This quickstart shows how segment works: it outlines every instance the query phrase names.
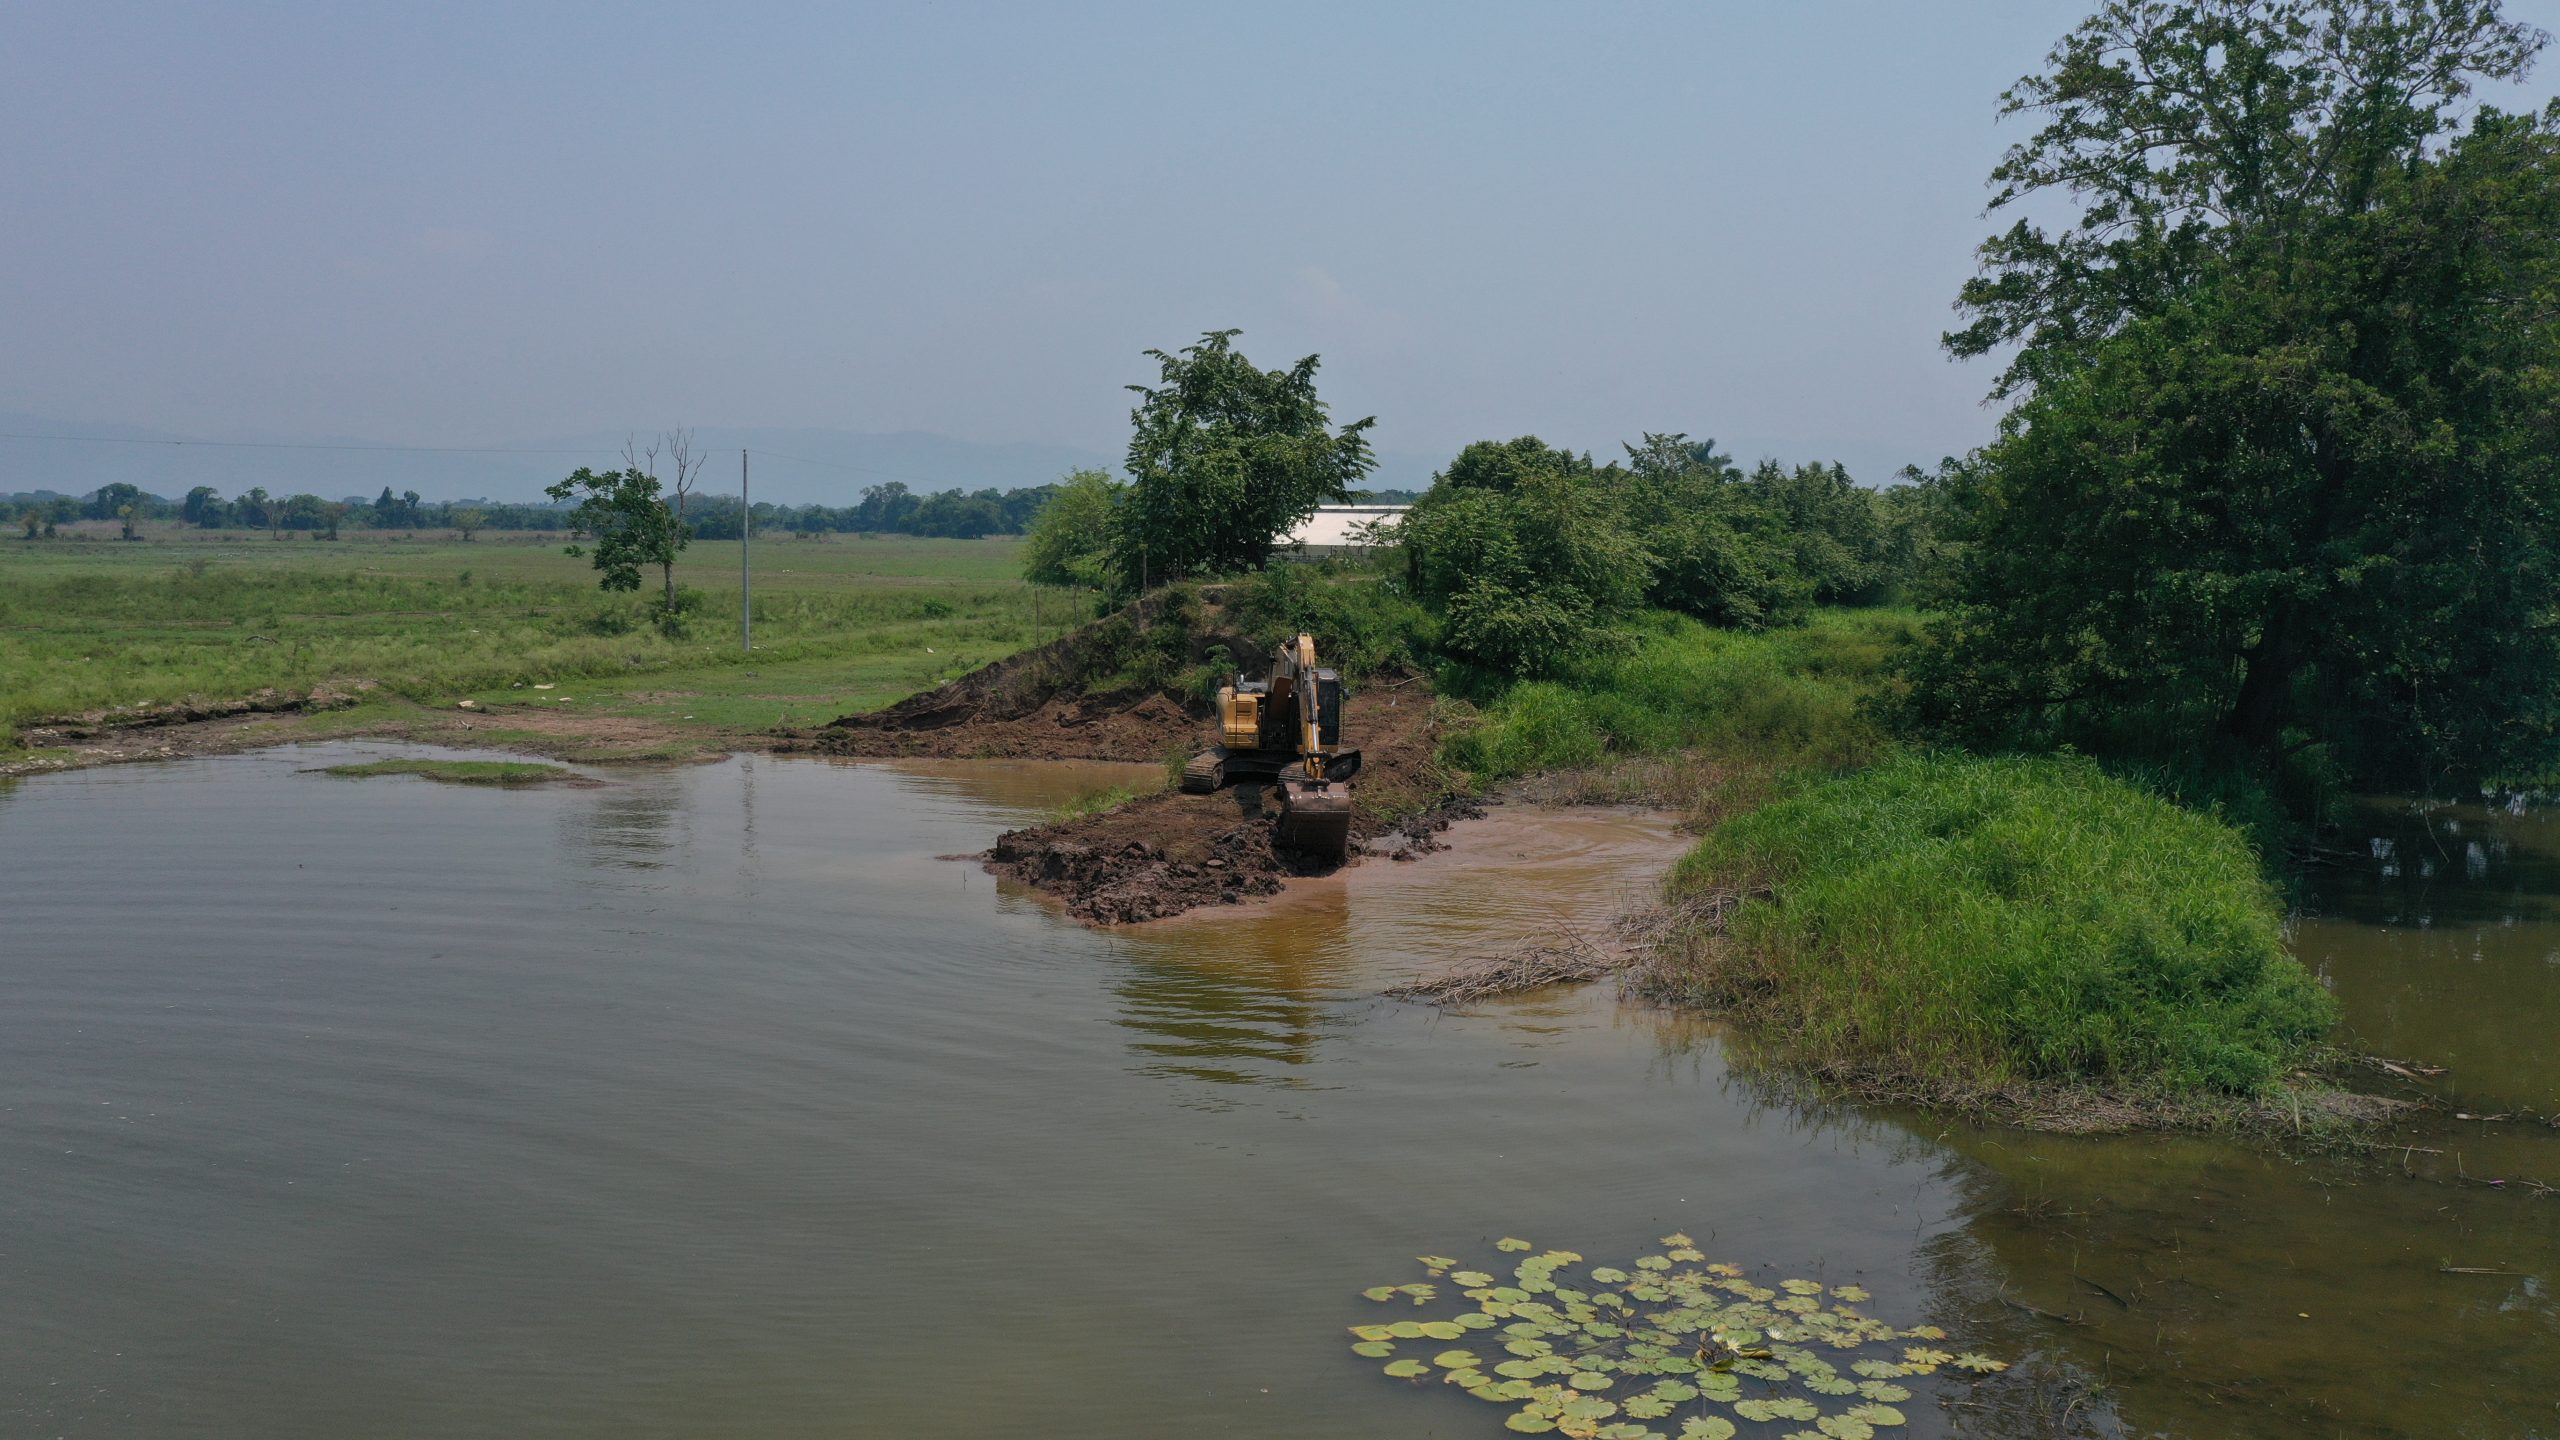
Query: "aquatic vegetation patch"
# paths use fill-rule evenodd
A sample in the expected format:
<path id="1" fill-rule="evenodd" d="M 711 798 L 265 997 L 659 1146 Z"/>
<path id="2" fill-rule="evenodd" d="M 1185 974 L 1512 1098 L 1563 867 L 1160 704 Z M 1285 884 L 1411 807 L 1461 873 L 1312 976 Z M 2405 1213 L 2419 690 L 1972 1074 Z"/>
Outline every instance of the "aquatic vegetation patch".
<path id="1" fill-rule="evenodd" d="M 1860 1287 L 1791 1277 L 1772 1287 L 1751 1280 L 1739 1264 L 1709 1260 L 1685 1234 L 1674 1234 L 1626 1268 L 1586 1264 L 1583 1255 L 1506 1237 L 1495 1248 L 1524 1257 L 1508 1269 L 1462 1269 L 1452 1256 L 1419 1256 L 1429 1280 L 1369 1288 L 1363 1298 L 1390 1308 L 1429 1308 L 1448 1287 L 1474 1307 L 1428 1319 L 1401 1317 L 1350 1326 L 1353 1353 L 1409 1384 L 1436 1380 L 1508 1411 L 1507 1430 L 1579 1440 L 1729 1440 L 1742 1435 L 1783 1435 L 1789 1440 L 1862 1440 L 1905 1423 L 1906 1378 L 1941 1374 L 1986 1375 L 2007 1367 L 1992 1356 L 1940 1348 L 1948 1335 L 1937 1326 L 1895 1327 L 1857 1308 L 1873 1297 Z"/>
<path id="2" fill-rule="evenodd" d="M 494 786 L 517 786 L 583 780 L 578 773 L 563 766 L 530 762 L 464 761 L 400 758 L 323 767 L 322 773 L 339 778 L 366 778 L 386 776 L 414 776 L 446 783 Z"/>
<path id="3" fill-rule="evenodd" d="M 2094 1085 L 2170 1096 L 2267 1094 L 2335 1021 L 2333 1000 L 2284 949 L 2279 908 L 2243 835 L 2217 818 L 2182 809 L 2078 759 L 1912 755 L 1817 783 L 1713 830 L 1673 874 L 1674 898 L 1723 902 L 1653 965 L 1638 987 L 1655 999 L 1713 1009 L 1752 1024 L 1825 1073 L 1906 1082 L 1904 1093 L 1962 1096 L 2026 1084 Z"/>

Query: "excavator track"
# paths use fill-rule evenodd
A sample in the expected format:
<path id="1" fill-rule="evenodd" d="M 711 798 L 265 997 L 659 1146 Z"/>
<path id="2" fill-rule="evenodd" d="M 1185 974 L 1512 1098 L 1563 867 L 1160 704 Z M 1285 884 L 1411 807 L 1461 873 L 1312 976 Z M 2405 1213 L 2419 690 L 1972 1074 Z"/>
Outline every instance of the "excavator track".
<path id="1" fill-rule="evenodd" d="M 1225 771 L 1227 752 L 1224 747 L 1213 747 L 1191 758 L 1186 764 L 1181 777 L 1180 788 L 1184 793 L 1206 794 L 1215 792 L 1225 784 Z"/>

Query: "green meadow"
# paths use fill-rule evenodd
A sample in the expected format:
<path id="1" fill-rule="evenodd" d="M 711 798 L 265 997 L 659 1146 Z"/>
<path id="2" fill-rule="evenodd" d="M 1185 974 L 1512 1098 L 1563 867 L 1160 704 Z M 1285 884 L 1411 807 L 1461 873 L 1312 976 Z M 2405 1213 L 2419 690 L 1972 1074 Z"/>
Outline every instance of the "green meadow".
<path id="1" fill-rule="evenodd" d="M 1089 603 L 1021 583 L 1014 539 L 952 540 L 899 537 L 758 540 L 754 553 L 754 650 L 741 649 L 738 543 L 696 541 L 676 570 L 688 604 L 682 636 L 664 637 L 646 621 L 643 596 L 600 593 L 586 560 L 565 555 L 559 538 L 277 540 L 167 531 L 138 543 L 78 539 L 0 542 L 0 747 L 32 721 L 123 707 L 224 700 L 271 688 L 289 693 L 371 684 L 364 708 L 507 700 L 726 730 L 815 722 L 887 702 L 1011 652 L 1090 614 Z"/>

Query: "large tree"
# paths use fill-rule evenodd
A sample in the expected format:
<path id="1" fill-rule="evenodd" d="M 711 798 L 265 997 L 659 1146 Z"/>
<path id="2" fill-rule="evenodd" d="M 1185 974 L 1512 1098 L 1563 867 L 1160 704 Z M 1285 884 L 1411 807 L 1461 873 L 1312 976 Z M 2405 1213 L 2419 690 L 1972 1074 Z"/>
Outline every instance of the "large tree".
<path id="1" fill-rule="evenodd" d="M 1532 437 L 1466 446 L 1399 525 L 1415 594 L 1444 617 L 1441 646 L 1459 659 L 1498 673 L 1515 676 L 1557 673 L 1612 646 L 1607 628 L 1644 599 L 1652 562 L 1630 525 L 1619 485 L 1623 475 Z"/>
<path id="2" fill-rule="evenodd" d="M 1146 352 L 1161 365 L 1158 385 L 1129 387 L 1143 397 L 1132 413 L 1133 432 L 1125 465 L 1132 482 L 1119 508 L 1112 562 L 1122 588 L 1133 589 L 1177 577 L 1258 568 L 1280 537 L 1328 501 L 1343 501 L 1374 464 L 1366 436 L 1374 416 L 1333 429 L 1314 383 L 1320 357 L 1309 355 L 1285 370 L 1262 370 L 1233 348 L 1235 329 L 1210 333 L 1177 354 Z"/>
<path id="3" fill-rule="evenodd" d="M 1982 741 L 2054 741 L 2159 753 L 2222 744 L 2259 763 L 2317 750 L 2362 782 L 2432 783 L 2549 762 L 2560 726 L 2560 383 L 2560 111 L 2514 116 L 2468 102 L 2474 82 L 2520 76 L 2546 37 L 2504 18 L 2495 0 L 2122 0 L 2083 24 L 2007 96 L 2006 110 L 2044 121 L 1994 172 L 1996 211 L 2033 199 L 2069 217 L 2054 230 L 2024 220 L 1990 240 L 1960 303 L 1972 322 L 1947 340 L 1959 356 L 2016 347 L 1998 389 L 2016 402 L 1997 443 L 1957 472 L 1947 497 L 1962 543 L 1940 598 L 1944 616 L 1911 666 L 1915 712 L 1936 730 Z"/>

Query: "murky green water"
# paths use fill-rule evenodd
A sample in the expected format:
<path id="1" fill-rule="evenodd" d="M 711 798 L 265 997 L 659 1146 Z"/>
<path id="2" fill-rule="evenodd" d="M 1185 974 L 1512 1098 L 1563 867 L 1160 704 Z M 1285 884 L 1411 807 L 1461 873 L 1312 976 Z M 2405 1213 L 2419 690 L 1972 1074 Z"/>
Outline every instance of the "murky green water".
<path id="1" fill-rule="evenodd" d="M 1869 1287 L 1878 1315 L 1934 1321 L 2025 1363 L 2000 1382 L 1914 1402 L 1910 1433 L 2560 1434 L 2559 1201 L 2456 1183 L 2449 1170 L 2560 1180 L 2555 1131 L 2459 1124 L 2413 1168 L 2301 1164 L 2200 1140 L 2062 1141 L 1769 1106 L 1727 1073 L 1712 1030 L 1618 1006 L 1604 986 L 1447 1015 L 1373 998 L 1385 983 L 1640 896 L 1674 842 L 1642 817 L 1581 814 L 1538 826 L 1498 818 L 1459 854 L 1361 869 L 1275 903 L 1120 935 L 1085 931 L 947 855 L 1113 774 L 1092 767 L 843 765 L 764 759 L 609 777 L 600 789 L 494 792 L 298 773 L 372 751 L 342 746 L 44 777 L 0 795 L 0 1434 L 481 1436 L 1496 1436 L 1491 1407 L 1386 1380 L 1342 1348 L 1365 1285 L 1410 1278 L 1416 1252 L 1484 1256 L 1503 1234 L 1620 1256 L 1677 1227 L 1720 1256 Z M 2369 1048 L 2446 1059 L 2464 1106 L 2554 1106 L 2560 840 L 2538 818 L 2477 815 L 2433 875 L 2342 870 L 2301 945 L 2333 978 Z"/>

